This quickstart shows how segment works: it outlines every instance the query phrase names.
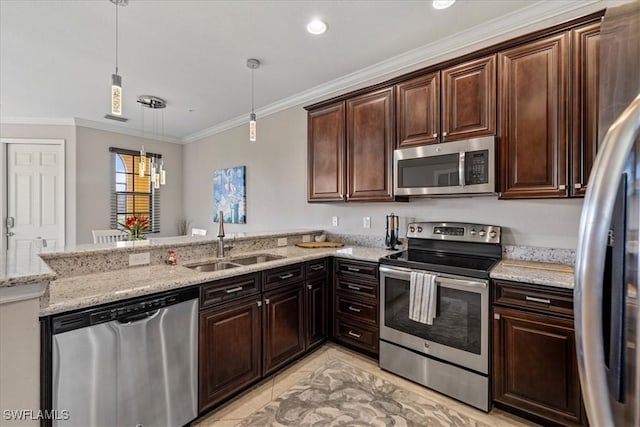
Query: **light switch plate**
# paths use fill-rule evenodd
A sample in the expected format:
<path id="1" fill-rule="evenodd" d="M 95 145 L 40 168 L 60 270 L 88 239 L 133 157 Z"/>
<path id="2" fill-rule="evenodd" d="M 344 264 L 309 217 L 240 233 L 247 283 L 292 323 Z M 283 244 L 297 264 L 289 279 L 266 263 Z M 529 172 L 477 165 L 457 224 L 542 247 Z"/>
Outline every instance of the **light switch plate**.
<path id="1" fill-rule="evenodd" d="M 338 216 L 333 216 L 332 219 L 332 226 L 337 227 L 339 222 L 338 221 Z"/>
<path id="2" fill-rule="evenodd" d="M 285 237 L 281 238 L 278 238 L 277 242 L 277 246 L 287 246 L 287 238 Z"/>
<path id="3" fill-rule="evenodd" d="M 363 217 L 363 228 L 371 228 L 371 217 L 365 216 L 367 217 Z"/>
<path id="4" fill-rule="evenodd" d="M 150 264 L 150 252 L 143 252 L 145 253 L 140 253 L 130 254 L 129 257 L 129 265 L 130 267 L 142 265 L 146 265 Z"/>

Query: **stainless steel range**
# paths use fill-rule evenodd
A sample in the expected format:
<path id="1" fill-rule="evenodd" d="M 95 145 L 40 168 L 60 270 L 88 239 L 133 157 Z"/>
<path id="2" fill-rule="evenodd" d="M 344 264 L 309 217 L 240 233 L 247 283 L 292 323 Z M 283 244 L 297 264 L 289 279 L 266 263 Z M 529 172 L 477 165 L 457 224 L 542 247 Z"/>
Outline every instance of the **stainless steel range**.
<path id="1" fill-rule="evenodd" d="M 408 250 L 380 259 L 380 367 L 485 411 L 489 411 L 489 274 L 491 269 L 501 258 L 501 227 L 475 224 L 422 222 L 408 224 Z M 432 278 L 436 291 L 434 301 L 435 314 L 430 325 L 409 315 L 411 310 L 425 301 L 417 301 L 416 281 L 419 276 Z"/>

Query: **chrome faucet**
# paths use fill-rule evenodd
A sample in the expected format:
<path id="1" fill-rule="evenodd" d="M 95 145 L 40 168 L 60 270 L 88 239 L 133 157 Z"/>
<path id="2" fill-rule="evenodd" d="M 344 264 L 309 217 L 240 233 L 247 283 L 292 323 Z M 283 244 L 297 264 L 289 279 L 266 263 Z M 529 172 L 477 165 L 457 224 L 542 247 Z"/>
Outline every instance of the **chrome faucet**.
<path id="1" fill-rule="evenodd" d="M 223 212 L 221 209 L 219 212 L 219 227 L 217 237 L 219 238 L 218 243 L 218 257 L 224 257 L 225 255 L 224 236 L 225 238 L 224 227 L 224 219 Z"/>

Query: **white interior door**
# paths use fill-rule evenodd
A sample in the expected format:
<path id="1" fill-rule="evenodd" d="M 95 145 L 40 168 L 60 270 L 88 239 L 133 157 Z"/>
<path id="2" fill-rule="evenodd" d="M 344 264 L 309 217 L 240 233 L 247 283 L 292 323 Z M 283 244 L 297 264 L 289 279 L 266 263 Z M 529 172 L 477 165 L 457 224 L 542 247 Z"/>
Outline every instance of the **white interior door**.
<path id="1" fill-rule="evenodd" d="M 7 220 L 6 224 L 8 249 L 24 255 L 34 253 L 33 249 L 39 250 L 42 246 L 64 248 L 64 149 L 62 144 L 41 144 L 9 143 L 7 147 Z"/>

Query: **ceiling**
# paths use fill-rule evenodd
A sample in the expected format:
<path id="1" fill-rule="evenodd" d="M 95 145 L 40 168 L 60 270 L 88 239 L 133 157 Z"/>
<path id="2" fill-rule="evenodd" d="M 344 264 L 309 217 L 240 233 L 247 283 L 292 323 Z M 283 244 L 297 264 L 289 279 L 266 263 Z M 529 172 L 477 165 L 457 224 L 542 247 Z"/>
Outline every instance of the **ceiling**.
<path id="1" fill-rule="evenodd" d="M 258 58 L 263 65 L 255 71 L 255 102 L 258 115 L 279 101 L 316 88 L 315 95 L 339 88 L 331 83 L 366 70 L 375 70 L 375 65 L 405 53 L 458 35 L 524 11 L 529 12 L 550 2 L 518 0 L 460 0 L 447 10 L 432 9 L 430 1 L 194 1 L 130 0 L 128 6 L 119 8 L 119 72 L 123 80 L 123 115 L 131 120 L 126 125 L 103 119 L 110 106 L 110 80 L 115 68 L 115 5 L 108 0 L 56 1 L 0 0 L 0 117 L 3 121 L 76 118 L 104 124 L 121 126 L 139 132 L 143 129 L 176 141 L 184 141 L 212 127 L 231 122 L 241 123 L 250 111 L 250 71 L 245 65 L 247 58 Z M 165 98 L 167 105 L 152 126 L 153 115 L 147 109 L 145 118 L 136 98 L 143 93 Z M 324 35 L 312 36 L 305 31 L 306 22 L 315 17 L 323 19 L 330 27 Z M 554 6 L 577 7 L 577 0 L 555 0 Z"/>

